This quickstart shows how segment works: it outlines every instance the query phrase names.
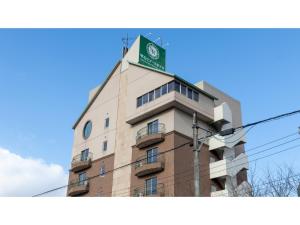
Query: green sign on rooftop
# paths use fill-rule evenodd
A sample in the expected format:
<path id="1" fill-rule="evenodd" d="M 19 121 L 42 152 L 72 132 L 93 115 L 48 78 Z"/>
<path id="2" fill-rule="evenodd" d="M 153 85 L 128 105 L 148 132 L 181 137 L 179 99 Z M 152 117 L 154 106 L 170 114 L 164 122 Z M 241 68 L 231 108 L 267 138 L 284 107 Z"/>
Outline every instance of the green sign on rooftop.
<path id="1" fill-rule="evenodd" d="M 165 71 L 165 66 L 166 50 L 161 47 L 157 45 L 153 42 L 142 36 L 140 36 L 140 42 L 139 59 L 139 63 L 146 66 L 152 67 L 152 68 L 160 70 Z"/>

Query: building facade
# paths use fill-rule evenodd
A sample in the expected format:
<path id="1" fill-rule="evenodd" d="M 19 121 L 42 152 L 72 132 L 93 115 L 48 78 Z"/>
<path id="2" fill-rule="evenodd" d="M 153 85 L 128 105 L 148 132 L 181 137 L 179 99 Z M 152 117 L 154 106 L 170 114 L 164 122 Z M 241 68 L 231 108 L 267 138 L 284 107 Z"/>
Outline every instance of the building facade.
<path id="1" fill-rule="evenodd" d="M 159 46 L 140 35 L 129 50 L 125 49 L 124 57 L 117 63 L 103 84 L 91 90 L 87 106 L 74 125 L 74 142 L 72 152 L 72 159 L 69 179 L 68 196 L 194 196 L 193 175 L 192 124 L 192 114 L 197 112 L 199 122 L 201 127 L 216 132 L 232 127 L 239 127 L 242 123 L 240 103 L 236 100 L 219 90 L 204 81 L 194 84 L 189 83 L 177 75 L 165 72 L 165 51 Z M 225 137 L 217 135 L 204 140 L 204 144 L 200 152 L 200 190 L 201 196 L 209 197 L 226 196 L 245 196 L 249 187 L 247 180 L 248 159 L 244 152 L 245 134 L 243 130 L 239 130 L 235 134 Z M 200 137 L 204 137 L 207 132 L 200 130 Z"/>

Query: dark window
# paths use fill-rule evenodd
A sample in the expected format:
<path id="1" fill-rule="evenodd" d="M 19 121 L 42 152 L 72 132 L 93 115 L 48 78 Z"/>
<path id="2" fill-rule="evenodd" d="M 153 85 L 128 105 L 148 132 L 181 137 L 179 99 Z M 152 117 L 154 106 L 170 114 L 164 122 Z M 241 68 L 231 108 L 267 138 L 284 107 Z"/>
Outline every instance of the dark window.
<path id="1" fill-rule="evenodd" d="M 81 161 L 86 161 L 88 159 L 89 153 L 89 149 L 85 149 L 87 150 L 83 150 L 81 153 Z"/>
<path id="2" fill-rule="evenodd" d="M 180 83 L 177 81 L 175 81 L 175 91 L 180 92 Z"/>
<path id="3" fill-rule="evenodd" d="M 83 135 L 84 139 L 90 138 L 88 137 L 90 136 L 92 129 L 92 123 L 93 122 L 89 121 L 85 124 L 83 131 Z"/>
<path id="4" fill-rule="evenodd" d="M 158 148 L 153 148 L 147 151 L 147 162 L 148 164 L 157 162 L 157 160 Z"/>
<path id="5" fill-rule="evenodd" d="M 105 128 L 108 128 L 109 126 L 109 118 L 106 118 L 105 121 Z"/>
<path id="6" fill-rule="evenodd" d="M 154 91 L 150 91 L 152 92 L 149 92 L 149 102 L 150 102 L 154 100 Z"/>
<path id="7" fill-rule="evenodd" d="M 167 93 L 167 84 L 166 84 L 161 87 L 162 89 L 162 94 L 160 95 L 163 95 Z"/>
<path id="8" fill-rule="evenodd" d="M 87 172 L 83 172 L 79 174 L 79 180 L 78 185 L 84 185 L 86 180 L 87 180 L 86 173 Z"/>
<path id="9" fill-rule="evenodd" d="M 168 92 L 170 92 L 174 90 L 174 81 L 172 81 L 168 83 Z"/>
<path id="10" fill-rule="evenodd" d="M 158 123 L 159 125 L 158 120 L 155 120 L 155 121 L 148 123 L 148 134 L 154 134 L 158 133 Z"/>
<path id="11" fill-rule="evenodd" d="M 188 98 L 193 99 L 193 90 L 189 88 L 188 89 Z"/>
<path id="12" fill-rule="evenodd" d="M 157 193 L 157 177 L 152 177 L 154 178 L 147 179 L 145 182 L 146 196 L 153 195 Z"/>
<path id="13" fill-rule="evenodd" d="M 199 93 L 195 91 L 193 91 L 193 100 L 196 100 L 194 101 L 199 102 Z"/>
<path id="14" fill-rule="evenodd" d="M 181 94 L 182 94 L 186 96 L 187 88 L 185 85 L 181 84 Z"/>
<path id="15" fill-rule="evenodd" d="M 100 175 L 102 178 L 105 174 L 105 167 L 103 164 L 100 168 Z"/>
<path id="16" fill-rule="evenodd" d="M 160 87 L 156 89 L 155 90 L 155 99 L 159 98 L 161 95 L 161 87 Z"/>
<path id="17" fill-rule="evenodd" d="M 143 106 L 142 105 L 142 97 L 143 96 L 137 98 L 137 107 Z"/>
<path id="18" fill-rule="evenodd" d="M 102 150 L 104 151 L 108 150 L 107 149 L 108 142 L 106 141 L 103 142 Z"/>
<path id="19" fill-rule="evenodd" d="M 148 93 L 142 96 L 142 103 L 144 104 L 148 103 Z"/>

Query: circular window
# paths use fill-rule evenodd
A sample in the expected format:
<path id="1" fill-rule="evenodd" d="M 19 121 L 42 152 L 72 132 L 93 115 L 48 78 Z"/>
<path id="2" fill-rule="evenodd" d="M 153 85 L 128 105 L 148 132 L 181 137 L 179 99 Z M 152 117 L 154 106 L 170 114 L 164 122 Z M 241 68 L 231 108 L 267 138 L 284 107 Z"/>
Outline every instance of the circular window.
<path id="1" fill-rule="evenodd" d="M 90 138 L 88 137 L 90 136 L 92 129 L 92 123 L 93 122 L 89 121 L 85 124 L 83 131 L 83 135 L 84 139 Z"/>

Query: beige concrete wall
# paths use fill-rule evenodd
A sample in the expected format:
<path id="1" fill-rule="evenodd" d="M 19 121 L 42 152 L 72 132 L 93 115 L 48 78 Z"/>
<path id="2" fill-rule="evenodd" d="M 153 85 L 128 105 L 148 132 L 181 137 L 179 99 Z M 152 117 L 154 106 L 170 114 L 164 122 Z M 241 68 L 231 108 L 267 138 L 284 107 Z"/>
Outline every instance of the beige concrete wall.
<path id="1" fill-rule="evenodd" d="M 202 81 L 194 85 L 196 85 L 196 86 L 210 94 L 211 94 L 219 99 L 215 102 L 216 104 L 216 106 L 218 106 L 224 102 L 227 102 L 232 112 L 233 121 L 232 122 L 233 127 L 236 127 L 241 125 L 242 124 L 241 105 L 239 101 L 235 99 L 218 89 L 207 83 L 207 82 Z"/>
<path id="2" fill-rule="evenodd" d="M 141 95 L 165 83 L 169 82 L 172 78 L 159 74 L 156 72 L 145 69 L 129 64 L 128 69 L 123 71 L 120 76 L 120 90 L 118 100 L 117 126 L 116 135 L 115 157 L 114 168 L 116 168 L 131 163 L 132 151 L 132 147 L 135 143 L 136 131 L 145 124 L 132 128 L 132 126 L 126 123 L 127 115 L 135 112 L 136 108 L 136 98 Z M 129 188 L 130 186 L 131 168 L 130 166 L 114 171 L 113 182 L 113 196 L 119 196 L 120 190 L 124 190 L 121 196 L 129 196 L 130 192 Z M 168 119 L 168 116 L 163 117 Z"/>
<path id="3" fill-rule="evenodd" d="M 177 109 L 176 109 L 174 113 L 174 130 L 178 132 L 192 138 L 193 137 L 192 124 L 193 120 L 192 116 L 188 114 Z M 206 123 L 200 120 L 198 120 L 199 125 L 204 128 L 206 129 L 210 129 L 209 125 Z M 199 130 L 199 136 L 201 137 L 206 135 L 206 132 L 202 130 Z"/>
<path id="4" fill-rule="evenodd" d="M 136 98 L 156 88 L 160 87 L 160 86 L 169 82 L 174 79 L 174 78 L 161 74 L 157 72 L 133 65 L 130 65 L 128 71 L 126 71 L 126 72 L 128 79 L 128 97 L 127 108 L 126 112 L 128 117 L 137 114 L 139 110 L 141 110 L 136 107 Z M 155 102 L 155 103 L 160 100 L 158 98 Z M 147 104 L 150 105 L 151 103 Z"/>
<path id="5" fill-rule="evenodd" d="M 118 95 L 119 91 L 118 90 L 120 79 L 119 73 L 119 69 L 117 69 L 102 90 L 89 109 L 85 114 L 74 130 L 74 140 L 73 144 L 72 157 L 79 154 L 83 150 L 88 148 L 93 154 L 93 160 L 103 157 L 110 154 L 114 152 L 115 146 L 116 123 L 117 117 Z M 92 130 L 90 137 L 86 140 L 84 140 L 83 135 L 83 129 L 87 121 L 91 120 L 93 125 Z M 102 149 L 102 144 L 104 140 L 108 140 L 108 147 L 107 151 L 103 152 Z M 106 117 L 110 117 L 110 124 L 109 128 L 104 128 L 104 122 Z"/>

